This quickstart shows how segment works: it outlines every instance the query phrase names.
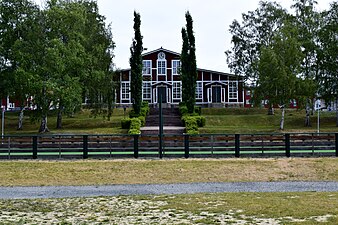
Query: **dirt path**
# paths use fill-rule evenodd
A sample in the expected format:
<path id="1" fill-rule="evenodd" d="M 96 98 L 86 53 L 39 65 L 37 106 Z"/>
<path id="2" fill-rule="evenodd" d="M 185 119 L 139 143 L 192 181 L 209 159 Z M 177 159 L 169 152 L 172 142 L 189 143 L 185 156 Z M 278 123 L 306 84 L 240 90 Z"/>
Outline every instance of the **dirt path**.
<path id="1" fill-rule="evenodd" d="M 304 192 L 308 191 L 323 192 L 334 192 L 338 191 L 338 182 L 300 182 L 252 182 L 206 183 L 161 184 L 112 185 L 98 186 L 51 186 L 29 187 L 0 187 L 0 199 L 15 199 L 38 198 L 54 198 L 77 197 L 109 196 L 128 195 L 145 195 L 152 194 L 156 195 L 163 194 L 182 194 L 201 193 L 232 192 Z"/>

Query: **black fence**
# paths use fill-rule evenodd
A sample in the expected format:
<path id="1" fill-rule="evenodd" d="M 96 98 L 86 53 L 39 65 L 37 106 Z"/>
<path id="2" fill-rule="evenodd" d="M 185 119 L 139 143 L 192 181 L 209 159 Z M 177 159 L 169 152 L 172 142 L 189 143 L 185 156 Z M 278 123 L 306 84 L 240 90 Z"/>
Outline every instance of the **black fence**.
<path id="1" fill-rule="evenodd" d="M 28 135 L 24 136 L 14 135 L 7 135 L 2 138 L 0 144 L 0 159 L 41 159 L 106 158 L 164 158 L 183 157 L 187 158 L 192 157 L 274 157 L 283 156 L 287 157 L 296 156 L 338 156 L 338 133 L 291 133 L 289 134 L 211 134 L 193 135 L 171 134 L 165 135 L 161 138 L 157 135 L 42 135 Z"/>

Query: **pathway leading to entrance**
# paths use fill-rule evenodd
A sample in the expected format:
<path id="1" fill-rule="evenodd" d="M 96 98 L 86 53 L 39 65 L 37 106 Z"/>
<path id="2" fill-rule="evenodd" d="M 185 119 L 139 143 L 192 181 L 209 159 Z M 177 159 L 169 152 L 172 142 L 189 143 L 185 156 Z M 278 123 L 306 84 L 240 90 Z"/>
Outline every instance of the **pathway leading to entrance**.
<path id="1" fill-rule="evenodd" d="M 169 184 L 142 184 L 120 185 L 88 186 L 52 186 L 30 187 L 0 187 L 0 199 L 20 199 L 43 198 L 54 198 L 77 197 L 112 196 L 123 195 L 146 195 L 150 194 L 154 195 L 167 194 L 181 194 L 204 193 L 235 192 L 306 192 L 310 191 L 319 192 L 338 192 L 338 182 L 298 182 L 247 182 L 213 183 L 191 183 Z"/>

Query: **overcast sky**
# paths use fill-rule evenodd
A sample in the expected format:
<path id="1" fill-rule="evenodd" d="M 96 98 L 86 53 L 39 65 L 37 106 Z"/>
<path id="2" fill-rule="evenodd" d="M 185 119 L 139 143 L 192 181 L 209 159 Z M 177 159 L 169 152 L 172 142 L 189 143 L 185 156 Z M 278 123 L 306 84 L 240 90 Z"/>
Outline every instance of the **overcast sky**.
<path id="1" fill-rule="evenodd" d="M 169 50 L 180 53 L 182 45 L 181 33 L 181 29 L 185 24 L 185 12 L 189 10 L 194 22 L 194 29 L 196 41 L 196 48 L 197 66 L 200 68 L 225 72 L 230 72 L 227 66 L 226 59 L 224 52 L 231 48 L 231 36 L 228 30 L 230 25 L 234 19 L 241 20 L 241 14 L 254 10 L 258 7 L 259 0 L 158 0 L 98 0 L 100 14 L 105 15 L 107 23 L 111 23 L 114 43 L 116 43 L 114 62 L 117 68 L 125 69 L 129 67 L 130 48 L 134 34 L 133 25 L 133 11 L 135 10 L 141 14 L 141 32 L 143 36 L 143 47 L 150 51 L 162 47 Z M 318 4 L 317 8 L 320 10 L 329 9 L 329 4 L 332 0 L 317 0 Z M 288 9 L 294 0 L 276 0 L 285 8 Z M 42 0 L 36 0 L 37 2 Z"/>

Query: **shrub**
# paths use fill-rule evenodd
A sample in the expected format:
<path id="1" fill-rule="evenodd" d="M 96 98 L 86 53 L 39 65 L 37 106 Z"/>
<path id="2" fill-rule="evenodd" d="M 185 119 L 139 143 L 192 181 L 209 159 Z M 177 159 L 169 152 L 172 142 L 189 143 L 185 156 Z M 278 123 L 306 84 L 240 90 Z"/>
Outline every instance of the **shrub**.
<path id="1" fill-rule="evenodd" d="M 194 111 L 194 112 L 200 116 L 202 111 L 201 106 L 195 106 Z"/>
<path id="2" fill-rule="evenodd" d="M 146 119 L 145 118 L 144 116 L 138 116 L 140 117 L 136 117 L 141 121 L 141 126 L 144 126 L 145 124 Z"/>
<path id="3" fill-rule="evenodd" d="M 188 108 L 184 105 L 180 105 L 179 107 L 179 111 L 182 117 L 183 116 L 184 116 L 188 114 Z"/>
<path id="4" fill-rule="evenodd" d="M 130 129 L 130 130 L 135 129 L 140 130 L 141 126 L 141 122 L 139 118 L 131 118 L 133 119 L 129 119 L 131 120 Z"/>
<path id="5" fill-rule="evenodd" d="M 206 118 L 203 116 L 195 116 L 195 117 L 197 121 L 198 127 L 204 127 L 206 124 Z"/>
<path id="6" fill-rule="evenodd" d="M 183 119 L 184 124 L 186 128 L 186 133 L 191 134 L 198 134 L 198 129 L 197 118 L 192 116 L 184 116 Z"/>
<path id="7" fill-rule="evenodd" d="M 140 115 L 136 113 L 134 113 L 136 112 L 132 109 L 129 113 L 129 117 L 132 118 L 136 118 Z"/>
<path id="8" fill-rule="evenodd" d="M 131 119 L 127 118 L 129 119 L 122 119 L 121 122 L 121 128 L 124 129 L 129 129 L 131 124 Z"/>
<path id="9" fill-rule="evenodd" d="M 130 129 L 128 132 L 128 134 L 135 135 L 136 134 L 140 134 L 141 133 L 140 130 L 136 129 Z"/>

